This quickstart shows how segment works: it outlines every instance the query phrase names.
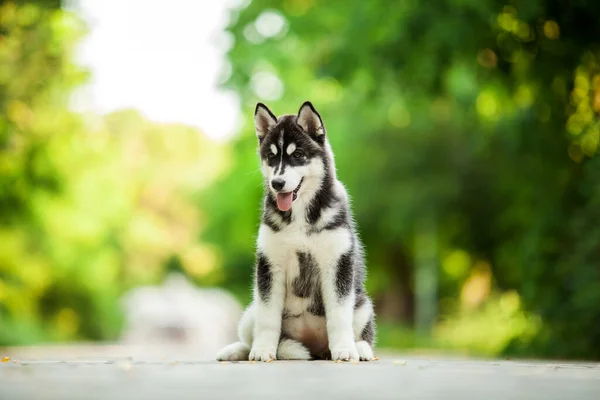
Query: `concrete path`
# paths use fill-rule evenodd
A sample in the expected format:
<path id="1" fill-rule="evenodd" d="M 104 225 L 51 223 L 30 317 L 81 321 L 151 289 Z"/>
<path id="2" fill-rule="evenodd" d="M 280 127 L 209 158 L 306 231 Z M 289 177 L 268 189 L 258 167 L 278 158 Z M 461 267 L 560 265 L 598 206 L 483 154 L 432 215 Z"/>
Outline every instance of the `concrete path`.
<path id="1" fill-rule="evenodd" d="M 600 363 L 559 363 L 420 358 L 416 357 L 386 356 L 375 362 L 355 364 L 318 361 L 308 362 L 277 361 L 269 363 L 220 363 L 213 361 L 188 361 L 167 360 L 141 361 L 130 358 L 21 359 L 0 363 L 0 400 L 36 399 L 239 399 L 385 399 L 472 399 L 476 400 L 509 399 L 540 399 L 547 400 L 600 399 Z"/>

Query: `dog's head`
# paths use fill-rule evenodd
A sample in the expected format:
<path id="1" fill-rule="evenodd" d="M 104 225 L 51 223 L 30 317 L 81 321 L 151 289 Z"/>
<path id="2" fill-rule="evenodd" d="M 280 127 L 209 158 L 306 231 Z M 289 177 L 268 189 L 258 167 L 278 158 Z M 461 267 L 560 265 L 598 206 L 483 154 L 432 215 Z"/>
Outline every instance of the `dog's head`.
<path id="1" fill-rule="evenodd" d="M 278 208 L 282 211 L 286 211 L 290 209 L 294 201 L 311 191 L 311 187 L 317 186 L 325 173 L 324 160 L 326 149 L 325 128 L 319 114 L 310 102 L 306 102 L 301 106 L 297 115 L 285 115 L 278 118 L 262 103 L 257 104 L 254 117 L 256 132 L 259 142 L 259 152 L 261 160 L 261 168 L 268 187 L 276 199 Z"/>

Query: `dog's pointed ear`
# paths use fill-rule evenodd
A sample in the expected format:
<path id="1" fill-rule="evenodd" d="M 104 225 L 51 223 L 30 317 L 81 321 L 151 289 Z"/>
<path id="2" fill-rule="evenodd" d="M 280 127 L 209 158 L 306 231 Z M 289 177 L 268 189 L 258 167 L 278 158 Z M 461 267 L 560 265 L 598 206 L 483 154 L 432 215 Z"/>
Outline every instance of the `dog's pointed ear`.
<path id="1" fill-rule="evenodd" d="M 297 120 L 297 124 L 302 128 L 304 132 L 315 138 L 321 138 L 325 133 L 325 129 L 321 118 L 319 114 L 315 109 L 311 102 L 305 101 L 301 107 L 298 113 Z"/>
<path id="2" fill-rule="evenodd" d="M 254 115 L 254 119 L 257 138 L 261 141 L 271 128 L 276 125 L 277 119 L 275 115 L 271 112 L 267 106 L 259 102 L 256 106 Z"/>

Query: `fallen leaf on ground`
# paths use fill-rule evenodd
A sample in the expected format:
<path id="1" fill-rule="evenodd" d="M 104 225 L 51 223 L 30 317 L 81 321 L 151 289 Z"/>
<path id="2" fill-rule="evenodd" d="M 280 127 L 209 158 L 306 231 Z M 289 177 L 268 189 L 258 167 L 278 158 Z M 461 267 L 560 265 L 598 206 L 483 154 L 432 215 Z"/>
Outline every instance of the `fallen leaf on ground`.
<path id="1" fill-rule="evenodd" d="M 9 357 L 5 357 L 3 358 L 2 358 L 1 362 L 5 363 L 10 361 L 12 359 Z"/>

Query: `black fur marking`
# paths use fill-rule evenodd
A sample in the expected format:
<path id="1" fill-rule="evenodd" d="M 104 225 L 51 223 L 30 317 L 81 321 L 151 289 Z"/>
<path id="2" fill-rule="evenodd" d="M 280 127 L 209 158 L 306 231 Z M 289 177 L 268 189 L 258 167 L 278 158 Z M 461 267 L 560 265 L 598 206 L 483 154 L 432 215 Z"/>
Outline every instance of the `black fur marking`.
<path id="1" fill-rule="evenodd" d="M 353 287 L 353 258 L 352 260 L 353 252 L 353 248 L 340 257 L 337 264 L 336 277 L 336 290 L 339 298 L 343 298 L 349 295 Z"/>
<path id="2" fill-rule="evenodd" d="M 297 252 L 297 254 L 299 265 L 299 274 L 292 283 L 292 287 L 295 295 L 301 298 L 308 298 L 312 297 L 312 301 L 307 310 L 310 313 L 316 316 L 325 316 L 325 308 L 322 296 L 321 286 L 319 278 L 319 274 L 315 260 L 310 253 L 304 252 Z"/>
<path id="3" fill-rule="evenodd" d="M 283 162 L 283 160 L 281 160 L 280 165 L 280 169 L 277 173 L 277 171 L 274 172 L 279 175 L 283 175 L 285 171 L 285 169 L 288 163 L 287 162 Z M 285 154 L 282 150 L 282 158 L 285 157 Z"/>
<path id="4" fill-rule="evenodd" d="M 258 291 L 261 299 L 265 303 L 269 301 L 271 293 L 272 285 L 272 275 L 271 266 L 268 260 L 262 253 L 258 253 L 257 257 L 256 276 L 256 282 Z"/>
<path id="5" fill-rule="evenodd" d="M 374 321 L 372 316 L 371 318 L 367 323 L 361 333 L 361 340 L 364 340 L 372 346 L 374 341 L 375 332 Z"/>
<path id="6" fill-rule="evenodd" d="M 348 214 L 347 209 L 344 207 L 339 209 L 339 211 L 334 217 L 332 221 L 328 222 L 323 228 L 318 229 L 315 225 L 307 231 L 307 234 L 310 235 L 321 232 L 325 230 L 334 230 L 342 227 L 351 228 L 350 222 L 348 219 Z"/>
<path id="7" fill-rule="evenodd" d="M 313 357 L 320 360 L 330 360 L 332 359 L 331 355 L 331 351 L 328 349 L 325 350 L 318 354 L 314 354 Z"/>
<path id="8" fill-rule="evenodd" d="M 293 319 L 298 318 L 302 316 L 302 314 L 292 314 L 288 309 L 284 309 L 282 316 L 283 319 Z"/>
<path id="9" fill-rule="evenodd" d="M 319 283 L 315 288 L 313 300 L 311 304 L 308 308 L 307 311 L 313 315 L 322 317 L 326 317 L 326 313 L 321 290 L 321 286 Z"/>
<path id="10" fill-rule="evenodd" d="M 334 230 L 341 227 L 349 227 L 347 211 L 345 207 L 344 207 L 335 215 L 334 219 L 327 224 L 323 229 L 324 230 Z"/>
<path id="11" fill-rule="evenodd" d="M 367 299 L 366 294 L 361 290 L 356 290 L 357 293 L 356 294 L 354 308 L 356 310 L 361 307 L 366 303 Z"/>
<path id="12" fill-rule="evenodd" d="M 307 298 L 311 296 L 315 288 L 315 285 L 318 281 L 317 273 L 318 273 L 317 267 L 314 259 L 310 253 L 302 252 L 297 252 L 297 256 L 299 264 L 299 275 L 294 280 L 292 284 L 293 290 L 295 295 L 301 298 Z"/>
<path id="13" fill-rule="evenodd" d="M 322 214 L 323 209 L 331 206 L 333 202 L 337 200 L 333 192 L 333 179 L 329 170 L 328 163 L 324 159 L 325 169 L 325 175 L 320 187 L 310 203 L 306 215 L 307 223 L 314 224 L 318 221 Z"/>
<path id="14" fill-rule="evenodd" d="M 262 220 L 264 224 L 268 226 L 272 231 L 276 232 L 280 231 L 281 228 L 275 223 L 269 215 L 264 215 Z"/>

